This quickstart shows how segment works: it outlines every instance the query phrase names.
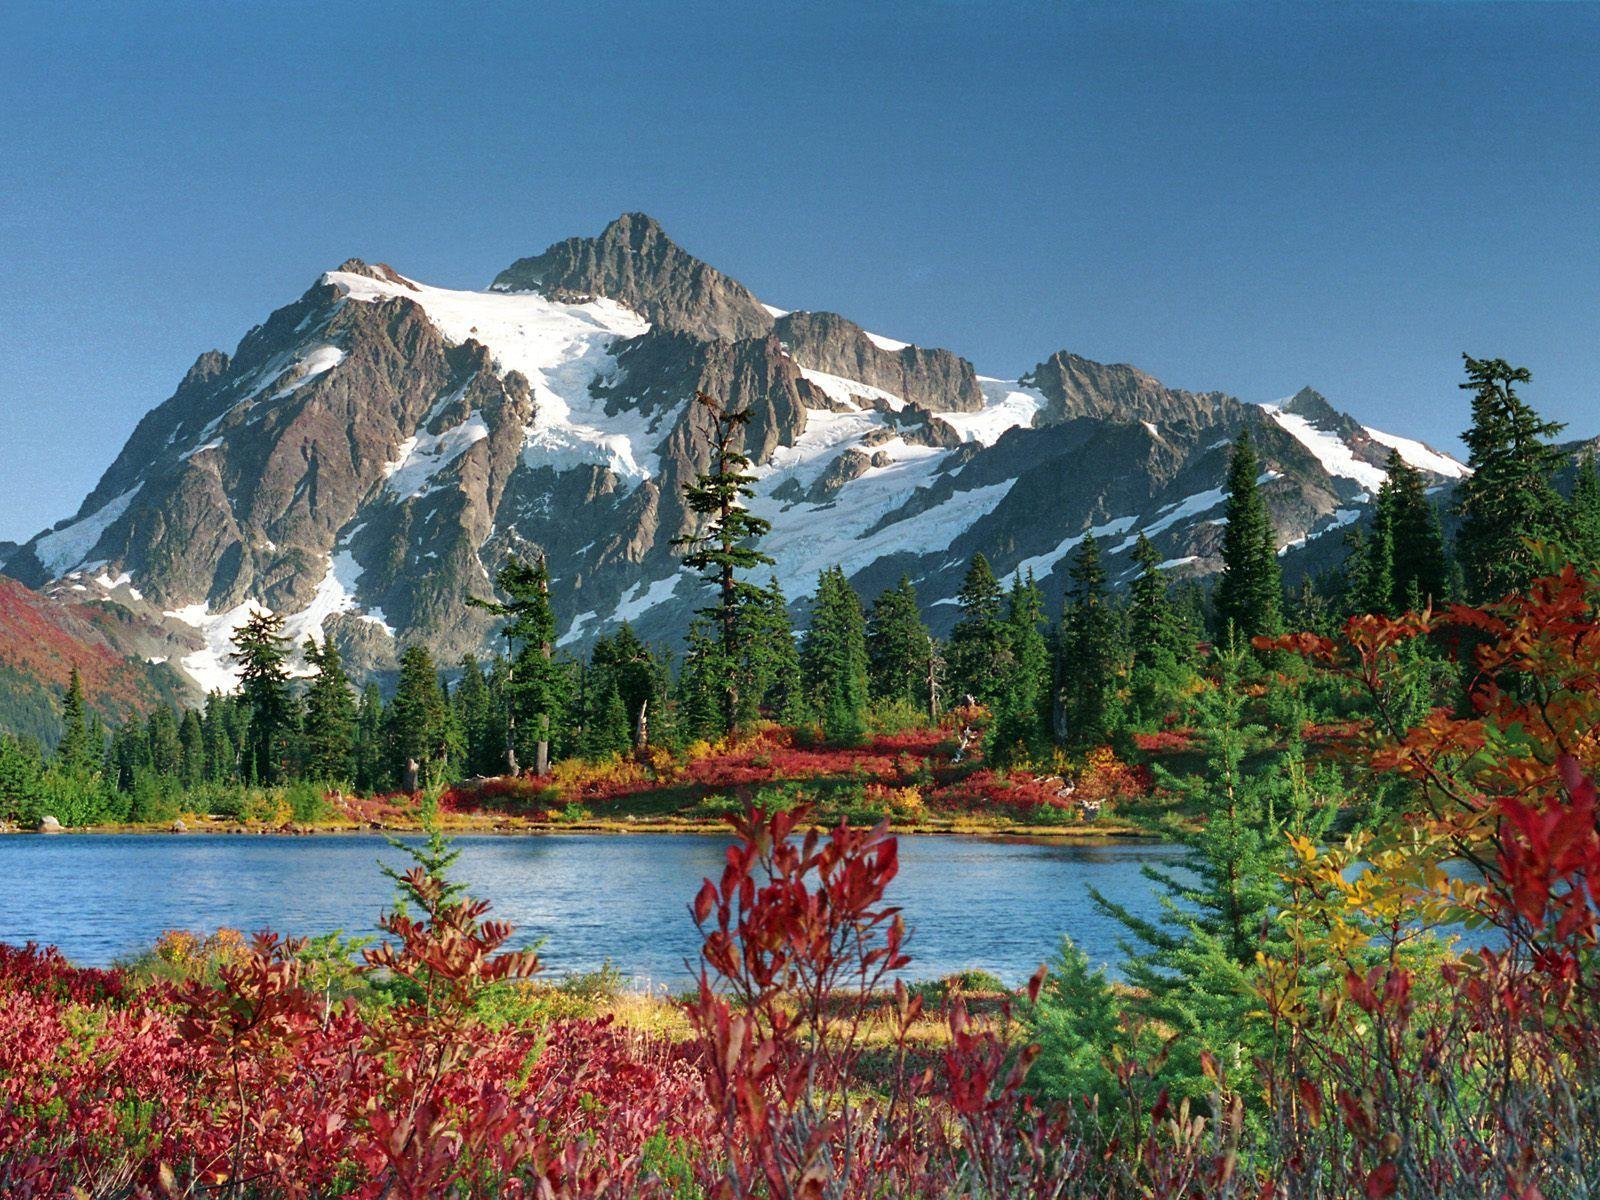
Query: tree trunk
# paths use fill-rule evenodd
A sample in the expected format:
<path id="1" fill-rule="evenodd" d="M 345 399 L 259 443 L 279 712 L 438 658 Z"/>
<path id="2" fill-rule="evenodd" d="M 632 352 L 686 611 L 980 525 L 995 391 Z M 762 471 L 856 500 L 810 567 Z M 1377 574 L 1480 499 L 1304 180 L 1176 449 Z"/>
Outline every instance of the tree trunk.
<path id="1" fill-rule="evenodd" d="M 644 750 L 648 744 L 648 711 L 649 701 L 647 697 L 642 703 L 635 721 L 634 736 L 634 743 L 636 750 Z"/>
<path id="2" fill-rule="evenodd" d="M 402 784 L 402 791 L 413 794 L 419 790 L 419 782 L 420 766 L 416 758 L 408 757 L 403 773 Z"/>

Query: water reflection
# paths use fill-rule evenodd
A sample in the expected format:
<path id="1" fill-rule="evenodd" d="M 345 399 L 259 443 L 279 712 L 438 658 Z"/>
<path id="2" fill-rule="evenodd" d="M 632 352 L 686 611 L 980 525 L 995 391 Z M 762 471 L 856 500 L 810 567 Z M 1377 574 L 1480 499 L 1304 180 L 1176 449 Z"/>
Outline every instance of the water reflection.
<path id="1" fill-rule="evenodd" d="M 380 836 L 356 835 L 292 838 L 192 834 L 0 838 L 0 942 L 51 941 L 82 964 L 104 964 L 149 945 L 164 928 L 271 928 L 294 934 L 369 933 L 393 891 L 376 864 L 399 858 Z M 1141 866 L 1180 859 L 1178 848 L 1139 842 L 1068 843 L 995 838 L 906 837 L 901 840 L 901 872 L 890 893 L 913 931 L 911 976 L 923 978 L 976 967 L 1020 983 L 1068 932 L 1096 963 L 1116 964 L 1118 926 L 1093 908 L 1088 892 L 1094 887 L 1139 914 L 1154 915 L 1158 906 Z M 703 878 L 720 874 L 726 840 L 717 836 L 634 835 L 556 835 L 539 837 L 463 836 L 458 874 L 528 941 L 544 939 L 542 953 L 552 974 L 590 970 L 610 960 L 638 984 L 682 985 L 699 943 L 686 906 Z"/>

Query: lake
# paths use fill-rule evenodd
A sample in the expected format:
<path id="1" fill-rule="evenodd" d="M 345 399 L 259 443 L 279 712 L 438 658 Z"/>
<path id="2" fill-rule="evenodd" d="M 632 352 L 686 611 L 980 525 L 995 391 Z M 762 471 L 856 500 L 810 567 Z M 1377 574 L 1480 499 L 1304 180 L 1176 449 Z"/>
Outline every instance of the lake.
<path id="1" fill-rule="evenodd" d="M 288 934 L 369 933 L 394 891 L 378 870 L 379 859 L 398 864 L 402 858 L 380 835 L 255 836 L 192 833 L 179 835 L 0 835 L 0 941 L 55 943 L 76 963 L 100 966 L 148 947 L 164 929 L 271 928 Z M 982 968 L 1018 985 L 1055 952 L 1061 934 L 1070 934 L 1095 963 L 1116 964 L 1119 927 L 1092 906 L 1091 886 L 1143 916 L 1160 910 L 1143 865 L 1176 863 L 1182 850 L 1153 842 L 1058 842 L 957 837 L 904 837 L 900 843 L 901 872 L 889 891 L 912 931 L 910 978 L 935 978 L 961 969 Z M 493 901 L 492 915 L 516 924 L 520 941 L 545 938 L 541 953 L 552 976 L 591 970 L 609 960 L 637 986 L 683 986 L 700 942 L 686 907 L 705 876 L 719 877 L 727 839 L 719 835 L 462 836 L 456 874 L 476 896 Z"/>

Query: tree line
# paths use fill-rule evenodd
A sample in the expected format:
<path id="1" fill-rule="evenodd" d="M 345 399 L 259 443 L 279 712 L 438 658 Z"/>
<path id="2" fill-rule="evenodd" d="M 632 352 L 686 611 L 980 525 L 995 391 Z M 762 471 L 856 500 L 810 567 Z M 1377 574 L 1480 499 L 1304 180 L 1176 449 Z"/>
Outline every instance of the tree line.
<path id="1" fill-rule="evenodd" d="M 1539 417 L 1515 390 L 1530 374 L 1501 360 L 1466 359 L 1473 423 L 1465 435 L 1471 471 L 1456 487 L 1452 513 L 1437 504 L 1420 473 L 1392 451 L 1366 527 L 1349 536 L 1350 550 L 1340 568 L 1286 595 L 1260 458 L 1247 428 L 1234 442 L 1226 485 L 1220 573 L 1209 593 L 1197 581 L 1172 582 L 1154 544 L 1138 533 L 1126 588 L 1113 587 L 1098 538 L 1086 532 L 1071 550 L 1064 601 L 1053 615 L 1031 573 L 1000 579 L 982 553 L 973 556 L 957 596 L 958 620 L 945 640 L 929 631 L 913 580 L 906 577 L 866 603 L 839 566 L 821 572 L 801 633 L 775 577 L 759 584 L 767 523 L 747 509 L 754 479 L 740 445 L 746 417 L 701 394 L 711 450 L 707 467 L 686 489 L 686 505 L 702 523 L 677 542 L 684 566 L 703 579 L 707 601 L 689 624 L 681 655 L 643 641 L 626 622 L 579 657 L 558 649 L 550 577 L 544 562 L 507 561 L 495 576 L 496 599 L 474 602 L 501 619 L 502 652 L 465 657 L 445 671 L 424 645 L 404 648 L 393 693 L 354 687 L 334 642 L 309 639 L 299 648 L 308 675 L 296 679 L 281 616 L 256 611 L 232 637 L 240 687 L 187 711 L 165 706 L 108 734 L 90 714 L 75 672 L 64 702 L 62 740 L 52 756 L 20 738 L 0 737 L 0 805 L 17 810 L 17 796 L 61 779 L 89 779 L 115 796 L 207 786 L 275 786 L 310 780 L 369 792 L 408 791 L 469 776 L 547 771 L 553 762 L 717 739 L 760 720 L 815 727 L 830 742 L 851 743 L 871 727 L 928 721 L 969 702 L 989 711 L 986 754 L 1002 766 L 1096 745 L 1176 711 L 1213 653 L 1291 628 L 1326 628 L 1357 612 L 1392 614 L 1454 600 L 1479 601 L 1517 589 L 1538 571 L 1540 543 L 1582 564 L 1600 564 L 1600 474 L 1589 454 L 1565 496 L 1554 483 L 1565 457 L 1549 440 L 1562 428 Z"/>

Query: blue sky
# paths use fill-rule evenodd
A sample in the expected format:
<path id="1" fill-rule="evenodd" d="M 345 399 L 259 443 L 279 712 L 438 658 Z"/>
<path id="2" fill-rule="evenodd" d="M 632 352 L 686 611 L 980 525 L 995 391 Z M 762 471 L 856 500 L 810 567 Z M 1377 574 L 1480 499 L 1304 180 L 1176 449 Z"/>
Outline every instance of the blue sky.
<path id="1" fill-rule="evenodd" d="M 1015 377 L 1058 348 L 1145 367 L 1167 383 L 1269 401 L 1310 383 L 1365 421 L 1458 450 L 1460 352 L 1507 357 L 1534 370 L 1529 399 L 1577 433 L 1600 434 L 1600 120 L 1600 7 L 885 4 L 30 5 L 11 0 L 0 19 L 0 538 L 25 536 L 73 511 L 144 411 L 165 398 L 198 352 L 224 347 L 351 254 L 448 286 L 482 286 L 507 263 L 631 209 L 652 212 L 679 242 L 783 307 L 839 310 L 882 334 L 959 349 L 985 373 Z"/>

